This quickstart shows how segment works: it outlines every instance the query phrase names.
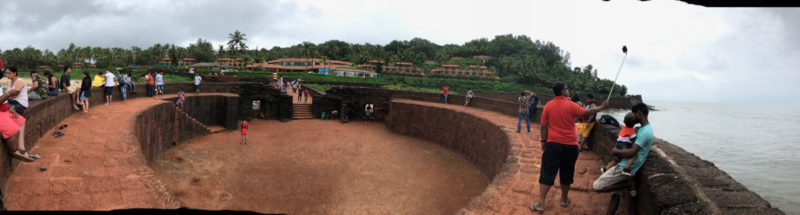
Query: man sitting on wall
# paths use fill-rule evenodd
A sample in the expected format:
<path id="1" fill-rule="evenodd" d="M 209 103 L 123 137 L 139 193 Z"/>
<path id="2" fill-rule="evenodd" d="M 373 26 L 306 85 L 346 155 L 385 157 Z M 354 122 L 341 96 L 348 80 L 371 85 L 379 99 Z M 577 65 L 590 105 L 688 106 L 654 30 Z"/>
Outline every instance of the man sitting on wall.
<path id="1" fill-rule="evenodd" d="M 610 192 L 614 191 L 606 214 L 614 214 L 617 208 L 621 197 L 625 188 L 632 188 L 632 182 L 628 182 L 633 176 L 627 176 L 623 174 L 623 170 L 629 158 L 636 156 L 636 158 L 630 167 L 634 175 L 642 166 L 645 162 L 653 142 L 654 137 L 652 128 L 649 123 L 648 116 L 649 108 L 643 103 L 639 103 L 630 108 L 636 119 L 641 126 L 637 132 L 635 143 L 631 148 L 622 150 L 614 148 L 610 153 L 618 157 L 623 158 L 618 164 L 604 172 L 593 184 L 593 189 L 598 192 Z"/>

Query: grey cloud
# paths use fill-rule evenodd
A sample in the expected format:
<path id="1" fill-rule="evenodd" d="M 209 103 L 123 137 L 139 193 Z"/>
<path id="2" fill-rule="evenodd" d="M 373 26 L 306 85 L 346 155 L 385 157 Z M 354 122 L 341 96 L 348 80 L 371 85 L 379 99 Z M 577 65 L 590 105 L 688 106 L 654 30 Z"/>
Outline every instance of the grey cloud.
<path id="1" fill-rule="evenodd" d="M 289 25 L 300 16 L 314 13 L 314 8 L 302 9 L 292 2 L 281 2 L 277 0 L 201 1 L 179 1 L 159 2 L 125 2 L 105 0 L 63 1 L 37 1 L 13 0 L 7 3 L 8 7 L 0 8 L 0 14 L 6 14 L 6 20 L 0 20 L 0 28 L 4 29 L 5 33 L 14 35 L 0 36 L 0 48 L 24 47 L 28 45 L 54 50 L 65 48 L 71 41 L 81 46 L 126 47 L 134 46 L 147 47 L 156 43 L 177 43 L 195 40 L 199 38 L 215 41 L 226 41 L 228 34 L 238 29 L 250 37 L 279 37 L 286 33 L 277 30 L 279 25 Z"/>

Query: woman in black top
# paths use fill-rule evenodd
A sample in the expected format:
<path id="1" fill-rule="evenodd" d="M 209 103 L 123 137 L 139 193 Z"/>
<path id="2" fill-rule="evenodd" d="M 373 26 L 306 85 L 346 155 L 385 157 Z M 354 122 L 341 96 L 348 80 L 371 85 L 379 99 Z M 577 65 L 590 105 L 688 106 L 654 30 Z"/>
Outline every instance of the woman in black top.
<path id="1" fill-rule="evenodd" d="M 58 80 L 50 71 L 46 71 L 45 74 L 46 75 L 49 82 L 48 87 L 48 96 L 57 96 L 59 92 L 59 88 L 60 84 Z"/>
<path id="2" fill-rule="evenodd" d="M 80 99 L 80 103 L 83 107 L 83 113 L 88 113 L 89 104 L 88 99 L 91 95 L 91 87 L 92 81 L 88 72 L 83 72 L 83 77 L 79 95 Z"/>

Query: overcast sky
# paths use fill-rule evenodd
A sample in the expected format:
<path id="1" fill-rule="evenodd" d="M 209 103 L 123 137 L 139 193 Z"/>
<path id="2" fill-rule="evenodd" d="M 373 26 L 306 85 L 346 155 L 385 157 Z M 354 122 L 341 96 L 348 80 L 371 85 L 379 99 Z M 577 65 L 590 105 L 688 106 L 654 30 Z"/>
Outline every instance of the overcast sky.
<path id="1" fill-rule="evenodd" d="M 155 43 L 173 43 L 185 46 L 199 38 L 210 40 L 216 45 L 226 42 L 228 34 L 238 29 L 247 35 L 249 48 L 291 45 L 305 41 L 319 43 L 333 39 L 356 43 L 386 44 L 392 40 L 408 40 L 419 36 L 438 44 L 461 44 L 476 38 L 491 38 L 500 34 L 524 34 L 534 39 L 552 42 L 571 53 L 572 66 L 594 65 L 600 77 L 613 79 L 622 59 L 621 45 L 628 45 L 629 53 L 618 82 L 629 87 L 629 94 L 643 94 L 646 101 L 737 102 L 754 103 L 798 103 L 796 83 L 800 78 L 800 9 L 720 8 L 706 8 L 668 0 L 643 2 L 630 0 L 600 1 L 503 1 L 446 1 L 412 0 L 401 1 L 353 0 L 301 0 L 297 1 L 261 0 L 214 1 L 206 0 L 123 1 L 85 0 L 5 0 L 0 4 L 0 50 L 29 46 L 54 50 L 66 48 L 71 41 L 80 46 L 125 47 L 137 46 L 145 48 Z"/>

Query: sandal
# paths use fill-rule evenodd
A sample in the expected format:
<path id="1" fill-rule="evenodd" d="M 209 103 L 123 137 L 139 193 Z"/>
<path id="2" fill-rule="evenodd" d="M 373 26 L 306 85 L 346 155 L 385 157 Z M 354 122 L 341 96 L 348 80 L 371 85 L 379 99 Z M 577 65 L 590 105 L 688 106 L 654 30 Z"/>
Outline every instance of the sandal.
<path id="1" fill-rule="evenodd" d="M 33 162 L 34 160 L 34 159 L 28 156 L 25 156 L 26 151 L 21 149 L 17 149 L 13 154 L 13 158 L 14 157 L 23 161 L 28 162 Z"/>
<path id="2" fill-rule="evenodd" d="M 544 207 L 541 207 L 537 206 L 536 202 L 531 202 L 529 208 L 532 210 L 530 211 L 536 212 L 540 214 L 544 213 Z"/>
<path id="3" fill-rule="evenodd" d="M 565 199 L 562 199 L 561 206 L 564 207 L 568 207 L 571 202 L 571 200 L 568 196 L 566 199 L 566 201 L 563 200 Z"/>

